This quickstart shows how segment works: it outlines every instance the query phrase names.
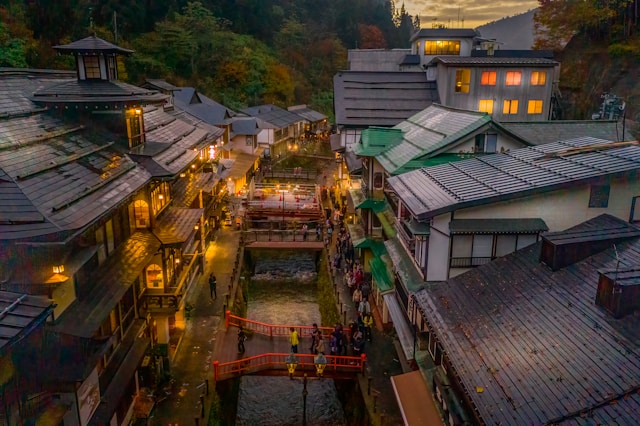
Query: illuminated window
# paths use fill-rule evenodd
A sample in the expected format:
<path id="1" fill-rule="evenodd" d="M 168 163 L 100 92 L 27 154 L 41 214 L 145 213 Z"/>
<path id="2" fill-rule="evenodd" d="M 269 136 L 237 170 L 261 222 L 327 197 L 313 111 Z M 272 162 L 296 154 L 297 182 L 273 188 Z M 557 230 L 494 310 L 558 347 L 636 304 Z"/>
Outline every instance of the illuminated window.
<path id="1" fill-rule="evenodd" d="M 470 89 L 470 77 L 471 69 L 456 69 L 456 79 L 455 92 L 462 93 L 469 93 Z"/>
<path id="2" fill-rule="evenodd" d="M 528 103 L 528 114 L 541 114 L 543 109 L 543 101 L 541 100 L 529 100 Z"/>
<path id="3" fill-rule="evenodd" d="M 514 85 L 517 86 L 521 84 L 521 72 L 519 71 L 509 71 L 506 73 L 506 77 L 505 84 L 508 86 Z"/>
<path id="4" fill-rule="evenodd" d="M 143 116 L 141 108 L 134 108 L 126 111 L 125 116 L 127 127 L 127 133 L 129 145 L 130 149 L 144 143 L 143 120 Z"/>
<path id="5" fill-rule="evenodd" d="M 85 70 L 85 79 L 100 79 L 100 71 L 99 60 L 98 56 L 85 56 L 83 58 Z"/>
<path id="6" fill-rule="evenodd" d="M 481 85 L 496 85 L 496 71 L 483 71 L 481 77 Z"/>
<path id="7" fill-rule="evenodd" d="M 546 72 L 544 71 L 533 71 L 531 74 L 531 78 L 530 83 L 532 86 L 541 85 L 545 85 L 546 83 Z"/>
<path id="8" fill-rule="evenodd" d="M 504 100 L 503 109 L 503 114 L 517 114 L 518 112 L 518 100 Z"/>
<path id="9" fill-rule="evenodd" d="M 425 55 L 460 55 L 460 41 L 442 40 L 438 40 L 436 41 L 425 41 Z"/>
<path id="10" fill-rule="evenodd" d="M 481 112 L 485 112 L 491 114 L 493 113 L 493 109 L 494 101 L 492 100 L 479 100 L 479 105 L 478 110 Z"/>

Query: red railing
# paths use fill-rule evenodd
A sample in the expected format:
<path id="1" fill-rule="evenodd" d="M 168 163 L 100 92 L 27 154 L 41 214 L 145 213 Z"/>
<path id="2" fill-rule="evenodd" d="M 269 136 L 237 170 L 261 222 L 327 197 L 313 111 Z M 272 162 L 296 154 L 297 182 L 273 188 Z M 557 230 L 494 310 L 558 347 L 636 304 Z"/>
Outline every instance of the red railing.
<path id="1" fill-rule="evenodd" d="M 286 362 L 290 354 L 280 353 L 267 353 L 228 362 L 221 363 L 217 360 L 213 362 L 214 370 L 214 375 L 216 382 L 223 379 L 228 378 L 245 373 L 250 373 L 265 370 L 287 370 Z M 351 373 L 364 372 L 366 361 L 366 353 L 359 356 L 335 356 L 329 355 L 325 356 L 327 362 L 324 371 L 325 374 L 335 372 Z M 307 371 L 316 372 L 314 361 L 316 356 L 312 354 L 295 354 L 296 362 L 296 371 L 301 373 Z"/>
<path id="2" fill-rule="evenodd" d="M 264 323 L 236 316 L 231 313 L 228 309 L 225 314 L 226 316 L 226 326 L 227 330 L 231 326 L 241 326 L 245 329 L 250 330 L 256 333 L 272 337 L 277 336 L 289 336 L 291 326 L 298 332 L 300 338 L 311 337 L 313 329 L 313 326 L 288 325 L 276 325 Z M 334 327 L 318 327 L 324 337 L 329 337 L 334 330 Z"/>

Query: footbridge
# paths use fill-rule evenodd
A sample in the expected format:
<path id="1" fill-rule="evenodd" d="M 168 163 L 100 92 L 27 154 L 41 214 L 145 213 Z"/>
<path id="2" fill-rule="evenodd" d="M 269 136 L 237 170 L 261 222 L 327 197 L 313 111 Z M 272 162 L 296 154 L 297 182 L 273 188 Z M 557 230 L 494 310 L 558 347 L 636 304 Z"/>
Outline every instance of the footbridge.
<path id="1" fill-rule="evenodd" d="M 309 373 L 329 378 L 342 379 L 353 379 L 357 373 L 364 372 L 366 361 L 366 355 L 341 356 L 327 355 L 319 357 L 310 352 L 312 330 L 313 326 L 267 324 L 236 316 L 227 311 L 225 321 L 227 331 L 222 349 L 213 363 L 215 382 L 247 374 L 260 375 L 279 375 L 302 376 Z M 300 337 L 299 351 L 307 353 L 290 354 L 289 334 L 291 326 L 297 331 Z M 237 334 L 231 331 L 240 326 L 244 328 L 248 338 L 245 344 L 245 353 L 237 353 Z M 329 335 L 333 331 L 333 327 L 319 327 L 322 335 L 329 339 Z"/>

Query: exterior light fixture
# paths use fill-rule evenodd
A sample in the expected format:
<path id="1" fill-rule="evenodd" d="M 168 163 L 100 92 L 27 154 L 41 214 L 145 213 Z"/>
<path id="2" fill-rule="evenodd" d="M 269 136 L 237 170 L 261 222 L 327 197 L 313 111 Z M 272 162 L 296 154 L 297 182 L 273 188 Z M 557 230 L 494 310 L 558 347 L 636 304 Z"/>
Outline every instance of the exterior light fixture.
<path id="1" fill-rule="evenodd" d="M 190 166 L 192 167 L 190 168 L 195 169 L 196 167 L 196 165 L 194 164 Z"/>
<path id="2" fill-rule="evenodd" d="M 180 263 L 180 259 L 178 258 L 176 258 L 175 261 L 176 264 L 179 264 Z"/>
<path id="3" fill-rule="evenodd" d="M 194 228 L 196 230 L 200 229 L 199 228 L 199 225 L 195 225 Z"/>
<path id="4" fill-rule="evenodd" d="M 294 354 L 290 353 L 285 359 L 285 363 L 287 367 L 288 372 L 291 379 L 293 379 L 293 375 L 297 366 L 297 360 Z"/>
<path id="5" fill-rule="evenodd" d="M 180 173 L 180 177 L 182 178 L 186 177 L 186 173 Z"/>
<path id="6" fill-rule="evenodd" d="M 53 268 L 53 273 L 56 274 L 60 274 L 64 272 L 64 265 L 60 264 L 61 265 L 54 265 Z"/>
<path id="7" fill-rule="evenodd" d="M 314 357 L 314 364 L 316 369 L 316 373 L 318 377 L 323 377 L 323 373 L 325 368 L 327 364 L 327 360 L 325 356 L 321 353 L 318 354 L 318 355 Z"/>
<path id="8" fill-rule="evenodd" d="M 139 115 L 143 112 L 142 111 L 140 108 L 136 108 L 135 110 L 135 114 L 138 115 Z"/>
<path id="9" fill-rule="evenodd" d="M 161 193 L 158 197 L 159 200 L 163 200 L 164 198 L 164 197 Z"/>

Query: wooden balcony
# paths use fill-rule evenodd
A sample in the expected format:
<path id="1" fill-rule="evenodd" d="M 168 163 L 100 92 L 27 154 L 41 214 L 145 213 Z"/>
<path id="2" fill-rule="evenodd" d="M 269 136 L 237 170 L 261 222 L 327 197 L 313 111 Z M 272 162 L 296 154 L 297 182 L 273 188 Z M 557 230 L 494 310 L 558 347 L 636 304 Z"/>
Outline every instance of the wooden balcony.
<path id="1" fill-rule="evenodd" d="M 167 287 L 163 289 L 146 289 L 142 296 L 142 304 L 141 309 L 144 313 L 148 312 L 153 313 L 163 313 L 167 314 L 177 312 L 180 308 L 182 300 L 188 289 L 189 284 L 191 283 L 195 275 L 200 272 L 199 251 L 192 255 L 184 257 L 190 260 L 187 267 L 182 270 L 176 285 Z"/>

